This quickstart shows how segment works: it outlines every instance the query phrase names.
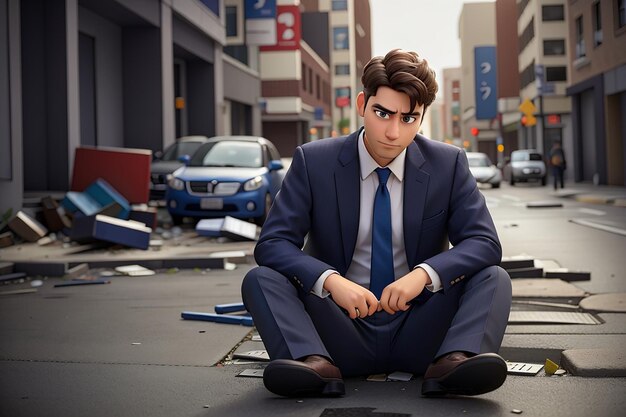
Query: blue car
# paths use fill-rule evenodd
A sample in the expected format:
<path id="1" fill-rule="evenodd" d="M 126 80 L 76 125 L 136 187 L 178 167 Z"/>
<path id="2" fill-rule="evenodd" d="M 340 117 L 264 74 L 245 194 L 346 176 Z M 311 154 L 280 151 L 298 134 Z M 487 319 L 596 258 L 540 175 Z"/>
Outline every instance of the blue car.
<path id="1" fill-rule="evenodd" d="M 203 218 L 210 218 L 230 216 L 242 219 L 253 219 L 259 226 L 264 223 L 272 203 L 282 183 L 285 173 L 278 151 L 271 141 L 262 137 L 242 136 L 224 136 L 211 138 L 190 157 L 184 155 L 180 160 L 186 164 L 172 173 L 168 179 L 168 185 L 165 197 L 168 210 L 174 224 L 181 224 L 184 217 Z"/>

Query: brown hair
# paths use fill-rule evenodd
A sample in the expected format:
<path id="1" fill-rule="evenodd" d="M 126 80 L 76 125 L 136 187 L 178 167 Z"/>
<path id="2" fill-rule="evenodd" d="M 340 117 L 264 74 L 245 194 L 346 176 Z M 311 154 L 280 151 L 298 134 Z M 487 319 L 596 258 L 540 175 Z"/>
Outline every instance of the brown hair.
<path id="1" fill-rule="evenodd" d="M 361 80 L 364 87 L 365 107 L 370 96 L 375 95 L 379 87 L 385 86 L 408 95 L 410 99 L 411 111 L 418 104 L 424 104 L 424 113 L 427 107 L 434 101 L 438 87 L 435 77 L 435 73 L 429 66 L 427 61 L 414 52 L 395 49 L 387 53 L 384 57 L 378 56 L 371 59 L 364 68 Z"/>

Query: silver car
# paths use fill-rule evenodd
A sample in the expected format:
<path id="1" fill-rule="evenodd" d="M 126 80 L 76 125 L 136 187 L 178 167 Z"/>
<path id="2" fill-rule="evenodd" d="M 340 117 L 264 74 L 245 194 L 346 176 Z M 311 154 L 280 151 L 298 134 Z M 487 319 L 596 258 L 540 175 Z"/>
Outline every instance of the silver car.
<path id="1" fill-rule="evenodd" d="M 164 198 L 167 185 L 167 176 L 183 165 L 179 158 L 184 155 L 191 156 L 201 145 L 207 142 L 209 138 L 205 136 L 185 136 L 178 139 L 163 152 L 156 152 L 154 160 L 152 161 L 151 168 L 150 200 L 159 200 Z"/>
<path id="2" fill-rule="evenodd" d="M 514 150 L 511 154 L 511 159 L 510 184 L 513 185 L 518 182 L 526 182 L 530 180 L 540 181 L 542 185 L 546 184 L 547 177 L 546 172 L 546 166 L 542 154 L 533 149 Z"/>
<path id="3" fill-rule="evenodd" d="M 478 183 L 491 184 L 492 188 L 499 188 L 502 180 L 502 174 L 499 168 L 496 167 L 485 153 L 477 152 L 467 152 L 466 154 L 468 159 L 470 171 Z"/>

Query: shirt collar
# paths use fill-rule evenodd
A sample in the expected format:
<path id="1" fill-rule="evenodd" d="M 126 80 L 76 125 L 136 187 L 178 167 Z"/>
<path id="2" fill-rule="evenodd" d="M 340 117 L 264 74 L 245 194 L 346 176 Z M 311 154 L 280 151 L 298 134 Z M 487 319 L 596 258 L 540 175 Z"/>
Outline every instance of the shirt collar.
<path id="1" fill-rule="evenodd" d="M 359 133 L 358 144 L 358 150 L 361 173 L 361 180 L 365 180 L 375 169 L 380 167 L 367 150 L 364 143 L 364 129 Z M 391 163 L 386 165 L 401 183 L 403 180 L 406 152 L 405 148 Z"/>

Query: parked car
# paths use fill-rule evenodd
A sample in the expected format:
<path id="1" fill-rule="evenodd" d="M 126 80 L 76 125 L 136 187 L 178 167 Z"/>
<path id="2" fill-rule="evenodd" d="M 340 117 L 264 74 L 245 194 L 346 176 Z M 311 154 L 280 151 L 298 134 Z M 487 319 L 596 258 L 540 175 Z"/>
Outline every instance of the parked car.
<path id="1" fill-rule="evenodd" d="M 547 175 L 546 166 L 542 154 L 533 149 L 523 149 L 514 151 L 511 153 L 510 166 L 510 183 L 512 186 L 519 182 L 526 182 L 530 180 L 540 181 L 542 185 L 546 185 Z"/>
<path id="2" fill-rule="evenodd" d="M 478 183 L 491 184 L 492 188 L 499 188 L 502 180 L 502 174 L 499 168 L 496 167 L 485 153 L 477 152 L 467 152 L 466 155 L 468 159 L 470 171 Z"/>
<path id="3" fill-rule="evenodd" d="M 167 147 L 163 152 L 159 151 L 155 153 L 155 157 L 151 164 L 150 200 L 160 200 L 164 198 L 167 186 L 167 176 L 184 164 L 178 159 L 184 155 L 191 156 L 201 145 L 207 142 L 209 138 L 205 136 L 187 136 L 179 138 L 174 144 Z"/>
<path id="4" fill-rule="evenodd" d="M 272 203 L 281 186 L 285 171 L 278 151 L 271 141 L 263 137 L 243 136 L 223 136 L 209 139 L 190 157 L 181 157 L 186 164 L 170 175 L 166 194 L 166 204 L 174 224 L 181 224 L 184 217 L 207 218 L 230 216 L 242 219 L 252 219 L 261 226 L 266 218 Z"/>

